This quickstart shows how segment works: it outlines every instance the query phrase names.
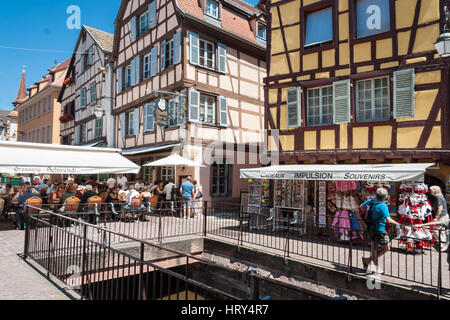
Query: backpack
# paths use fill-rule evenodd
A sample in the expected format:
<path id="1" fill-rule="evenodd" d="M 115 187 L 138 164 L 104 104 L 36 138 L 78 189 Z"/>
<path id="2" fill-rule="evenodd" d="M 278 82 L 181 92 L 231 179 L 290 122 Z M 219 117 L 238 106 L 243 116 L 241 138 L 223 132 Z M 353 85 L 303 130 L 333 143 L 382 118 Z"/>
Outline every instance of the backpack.
<path id="1" fill-rule="evenodd" d="M 368 209 L 366 213 L 364 221 L 367 227 L 371 226 L 375 226 L 376 224 L 380 219 L 377 219 L 375 222 L 372 217 L 373 213 L 373 208 L 377 205 L 381 203 L 382 202 L 376 202 L 378 203 L 370 204 L 368 207 Z"/>

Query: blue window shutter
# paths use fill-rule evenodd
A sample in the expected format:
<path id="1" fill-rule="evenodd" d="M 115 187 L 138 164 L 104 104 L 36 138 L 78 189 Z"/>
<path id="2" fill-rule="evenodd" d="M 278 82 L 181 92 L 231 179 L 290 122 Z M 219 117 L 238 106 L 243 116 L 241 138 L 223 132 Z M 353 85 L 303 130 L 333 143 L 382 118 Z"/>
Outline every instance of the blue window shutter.
<path id="1" fill-rule="evenodd" d="M 150 64 L 150 76 L 152 77 L 156 75 L 157 74 L 158 60 L 158 46 L 157 48 L 156 46 L 151 49 Z"/>
<path id="2" fill-rule="evenodd" d="M 74 139 L 75 145 L 78 145 L 80 142 L 80 126 L 76 126 L 75 128 Z"/>
<path id="3" fill-rule="evenodd" d="M 134 42 L 136 39 L 137 26 L 136 21 L 136 16 L 133 16 L 130 22 L 130 32 L 131 42 Z"/>
<path id="4" fill-rule="evenodd" d="M 191 32 L 190 35 L 189 45 L 190 47 L 190 63 L 196 65 L 200 64 L 199 63 L 199 35 L 195 33 Z"/>
<path id="5" fill-rule="evenodd" d="M 80 106 L 81 108 L 85 108 L 86 106 L 86 89 L 84 88 L 82 88 L 80 94 Z"/>
<path id="6" fill-rule="evenodd" d="M 165 56 L 166 46 L 166 42 L 164 39 L 161 44 L 161 70 L 162 72 L 165 68 Z"/>
<path id="7" fill-rule="evenodd" d="M 140 56 L 137 56 L 135 59 L 135 84 L 139 84 L 140 82 Z"/>
<path id="8" fill-rule="evenodd" d="M 226 57 L 227 53 L 227 50 L 226 45 L 225 45 L 222 43 L 218 43 L 218 68 L 219 72 L 226 73 L 227 71 L 227 67 L 226 65 L 227 61 Z"/>
<path id="9" fill-rule="evenodd" d="M 175 34 L 173 40 L 173 47 L 174 45 L 173 52 L 173 64 L 179 64 L 181 61 L 181 32 L 179 32 Z"/>
<path id="10" fill-rule="evenodd" d="M 130 66 L 131 68 L 131 81 L 130 85 L 133 86 L 137 83 L 135 83 L 136 79 L 136 61 L 134 58 L 131 62 Z"/>
<path id="11" fill-rule="evenodd" d="M 117 93 L 120 93 L 122 90 L 122 81 L 123 71 L 122 67 L 121 67 L 117 69 L 117 74 L 118 78 L 117 83 Z"/>
<path id="12" fill-rule="evenodd" d="M 219 104 L 220 110 L 219 114 L 220 120 L 220 126 L 227 127 L 228 125 L 228 106 L 227 99 L 223 97 L 219 97 Z"/>
<path id="13" fill-rule="evenodd" d="M 149 23 L 149 28 L 151 28 L 155 26 L 157 22 L 157 14 L 156 1 L 152 1 L 149 5 L 148 7 Z"/>
<path id="14" fill-rule="evenodd" d="M 120 127 L 121 136 L 123 139 L 126 135 L 126 113 L 122 113 L 120 117 L 120 121 L 121 129 Z"/>
<path id="15" fill-rule="evenodd" d="M 180 98 L 178 103 L 177 104 L 177 125 L 182 125 L 183 123 L 183 117 L 184 119 L 182 112 L 182 99 Z"/>
<path id="16" fill-rule="evenodd" d="M 139 107 L 134 110 L 133 123 L 134 135 L 138 135 L 140 131 L 140 109 Z"/>
<path id="17" fill-rule="evenodd" d="M 393 84 L 394 98 L 393 115 L 394 119 L 405 118 L 413 118 L 415 113 L 415 72 L 414 68 L 412 69 L 402 70 L 394 72 L 394 80 Z"/>
<path id="18" fill-rule="evenodd" d="M 190 91 L 189 100 L 189 121 L 193 122 L 197 122 L 199 121 L 200 109 L 199 111 L 200 101 L 200 94 L 198 91 L 192 90 Z"/>

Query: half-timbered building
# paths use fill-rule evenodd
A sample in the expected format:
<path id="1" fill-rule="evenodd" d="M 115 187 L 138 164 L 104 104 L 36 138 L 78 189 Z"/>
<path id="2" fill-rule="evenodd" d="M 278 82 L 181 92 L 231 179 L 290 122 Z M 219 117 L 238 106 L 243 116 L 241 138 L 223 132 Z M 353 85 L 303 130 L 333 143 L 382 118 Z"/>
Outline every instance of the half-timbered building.
<path id="1" fill-rule="evenodd" d="M 113 68 L 108 61 L 112 51 L 113 43 L 113 35 L 97 29 L 83 25 L 72 56 L 67 76 L 59 96 L 61 104 L 61 143 L 69 145 L 79 145 L 96 146 L 103 145 L 114 148 L 114 141 L 115 127 L 112 116 L 113 94 L 112 90 Z"/>
<path id="2" fill-rule="evenodd" d="M 450 60 L 438 55 L 434 45 L 440 34 L 444 32 L 444 5 L 450 5 L 447 0 L 272 0 L 267 2 L 268 19 L 268 74 L 265 84 L 266 104 L 266 125 L 269 130 L 280 129 L 280 159 L 282 163 L 343 163 L 428 162 L 437 163 L 436 167 L 427 171 L 428 175 L 438 178 L 442 186 L 450 177 L 450 117 L 449 98 Z"/>
<path id="3" fill-rule="evenodd" d="M 177 0 L 155 0 L 149 1 L 123 0 L 115 24 L 114 50 L 116 100 L 114 110 L 117 126 L 116 144 L 123 150 L 123 154 L 140 165 L 162 158 L 175 151 L 186 158 L 205 163 L 205 168 L 178 167 L 176 173 L 171 166 L 161 168 L 143 167 L 141 175 L 146 181 L 173 180 L 178 186 L 188 175 L 199 181 L 205 201 L 214 198 L 239 198 L 241 189 L 246 189 L 245 181 L 239 180 L 239 168 L 248 167 L 250 145 L 261 143 L 264 124 L 264 102 L 263 79 L 266 75 L 265 12 L 240 0 Z"/>

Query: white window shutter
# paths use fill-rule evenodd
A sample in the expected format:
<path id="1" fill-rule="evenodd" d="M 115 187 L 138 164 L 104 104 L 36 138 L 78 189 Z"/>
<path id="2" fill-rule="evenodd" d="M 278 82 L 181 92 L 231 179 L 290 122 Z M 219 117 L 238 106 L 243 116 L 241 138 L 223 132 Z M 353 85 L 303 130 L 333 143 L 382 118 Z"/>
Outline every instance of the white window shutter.
<path id="1" fill-rule="evenodd" d="M 86 106 L 86 89 L 84 88 L 82 88 L 80 92 L 80 106 L 81 108 L 85 108 Z"/>
<path id="2" fill-rule="evenodd" d="M 200 64 L 199 63 L 199 35 L 195 33 L 191 32 L 190 33 L 190 37 L 189 41 L 190 49 L 190 63 L 196 65 Z"/>
<path id="3" fill-rule="evenodd" d="M 155 125 L 154 118 L 154 102 L 150 102 L 152 103 L 147 103 L 145 106 L 144 116 L 145 122 L 144 131 L 147 132 L 153 132 L 154 130 Z"/>
<path id="4" fill-rule="evenodd" d="M 394 119 L 405 118 L 413 118 L 415 111 L 415 73 L 414 69 L 407 69 L 394 72 L 394 81 L 393 85 L 394 89 L 394 105 L 393 107 Z"/>
<path id="5" fill-rule="evenodd" d="M 157 13 L 156 0 L 150 3 L 148 7 L 149 24 L 149 28 L 151 28 L 155 26 L 157 22 Z"/>
<path id="6" fill-rule="evenodd" d="M 334 106 L 333 123 L 338 124 L 349 123 L 351 118 L 350 87 L 351 89 L 350 80 L 345 80 L 341 81 L 333 82 L 333 92 Z"/>
<path id="7" fill-rule="evenodd" d="M 121 127 L 120 130 L 121 136 L 122 138 L 126 137 L 126 113 L 122 113 L 120 117 L 120 123 Z"/>
<path id="8" fill-rule="evenodd" d="M 165 59 L 166 46 L 166 42 L 164 39 L 161 44 L 161 70 L 162 72 L 165 68 L 165 61 L 166 57 Z"/>
<path id="9" fill-rule="evenodd" d="M 130 32 L 131 42 L 134 42 L 136 39 L 137 25 L 136 21 L 136 16 L 133 16 L 131 20 L 130 21 Z"/>
<path id="10" fill-rule="evenodd" d="M 189 96 L 189 121 L 192 122 L 199 122 L 200 110 L 199 111 L 200 99 L 200 95 L 199 91 L 191 90 Z"/>
<path id="11" fill-rule="evenodd" d="M 181 61 L 181 32 L 179 32 L 175 34 L 173 38 L 173 47 L 174 45 L 173 52 L 173 63 L 174 65 L 180 63 Z"/>
<path id="12" fill-rule="evenodd" d="M 150 75 L 151 77 L 155 76 L 158 72 L 157 69 L 158 71 L 157 65 L 158 67 L 158 46 L 157 48 L 156 46 L 151 49 L 150 62 Z"/>
<path id="13" fill-rule="evenodd" d="M 140 131 L 140 108 L 136 108 L 134 111 L 133 120 L 133 131 L 134 135 L 138 135 Z"/>
<path id="14" fill-rule="evenodd" d="M 227 60 L 226 58 L 227 54 L 227 48 L 224 44 L 219 42 L 218 45 L 218 68 L 219 72 L 226 73 L 227 71 L 227 64 L 226 66 Z"/>
<path id="15" fill-rule="evenodd" d="M 123 71 L 122 67 L 119 67 L 117 70 L 117 93 L 120 93 L 122 90 L 122 83 Z"/>
<path id="16" fill-rule="evenodd" d="M 220 122 L 220 126 L 227 127 L 228 125 L 228 104 L 227 99 L 223 97 L 219 97 L 219 105 L 220 111 L 219 116 Z"/>
<path id="17" fill-rule="evenodd" d="M 296 128 L 300 126 L 301 124 L 301 88 L 294 88 L 292 89 L 288 89 L 287 92 L 287 118 L 288 128 Z"/>
<path id="18" fill-rule="evenodd" d="M 75 145 L 79 145 L 80 141 L 80 126 L 76 126 L 75 129 L 74 137 Z"/>

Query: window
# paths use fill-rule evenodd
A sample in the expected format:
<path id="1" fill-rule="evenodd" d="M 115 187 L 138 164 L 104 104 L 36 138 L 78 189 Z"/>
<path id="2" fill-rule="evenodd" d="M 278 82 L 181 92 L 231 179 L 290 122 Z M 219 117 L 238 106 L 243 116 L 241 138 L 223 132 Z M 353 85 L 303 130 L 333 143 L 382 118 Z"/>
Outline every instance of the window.
<path id="1" fill-rule="evenodd" d="M 287 116 L 288 128 L 296 128 L 300 126 L 301 124 L 301 107 L 300 109 L 301 103 L 300 104 L 301 98 L 301 88 L 295 88 L 291 89 L 287 89 Z"/>
<path id="2" fill-rule="evenodd" d="M 165 47 L 165 68 L 172 66 L 174 63 L 173 55 L 174 51 L 173 45 L 174 45 L 173 39 L 169 40 L 171 41 L 166 42 Z"/>
<path id="3" fill-rule="evenodd" d="M 40 139 L 40 129 L 37 129 L 36 134 L 36 143 L 40 143 L 41 142 Z"/>
<path id="4" fill-rule="evenodd" d="M 145 181 L 149 181 L 153 182 L 153 167 L 142 166 L 142 173 L 141 175 L 143 180 Z M 144 165 L 152 162 L 153 161 L 148 161 L 144 163 Z"/>
<path id="5" fill-rule="evenodd" d="M 132 71 L 131 65 L 130 65 L 126 67 L 125 72 L 125 87 L 123 88 L 127 89 L 131 87 L 131 83 Z"/>
<path id="6" fill-rule="evenodd" d="M 42 143 L 46 143 L 45 135 L 46 131 L 46 129 L 44 126 L 42 129 Z"/>
<path id="7" fill-rule="evenodd" d="M 149 29 L 149 12 L 147 11 L 139 17 L 139 35 L 141 35 L 148 31 Z"/>
<path id="8" fill-rule="evenodd" d="M 174 126 L 178 125 L 178 106 L 173 99 L 172 99 L 167 102 L 168 108 L 169 121 L 168 122 L 169 126 Z"/>
<path id="9" fill-rule="evenodd" d="M 33 108 L 33 118 L 35 118 L 37 114 L 37 105 L 34 105 Z"/>
<path id="10" fill-rule="evenodd" d="M 144 132 L 149 132 L 154 131 L 155 127 L 154 114 L 154 102 L 149 103 L 145 104 L 144 109 Z"/>
<path id="11" fill-rule="evenodd" d="M 150 55 L 146 55 L 143 60 L 143 79 L 145 80 L 149 78 L 150 78 L 151 55 L 149 54 Z"/>
<path id="12" fill-rule="evenodd" d="M 86 125 L 85 123 L 80 125 L 80 143 L 85 143 L 87 141 L 86 132 Z"/>
<path id="13" fill-rule="evenodd" d="M 228 165 L 224 164 L 220 164 L 214 163 L 212 166 L 212 193 L 211 191 L 212 196 L 227 196 L 228 192 Z"/>
<path id="14" fill-rule="evenodd" d="M 92 65 L 94 60 L 94 48 L 92 47 L 91 46 L 85 54 L 86 58 L 85 59 L 85 66 L 86 68 Z"/>
<path id="15" fill-rule="evenodd" d="M 102 130 L 103 120 L 101 117 L 100 119 L 96 119 L 95 122 L 95 138 L 98 138 L 102 136 Z"/>
<path id="16" fill-rule="evenodd" d="M 37 116 L 39 117 L 41 113 L 41 101 L 39 101 L 38 105 Z"/>
<path id="17" fill-rule="evenodd" d="M 51 141 L 51 126 L 48 126 L 47 129 L 47 143 L 50 143 Z"/>
<path id="18" fill-rule="evenodd" d="M 200 48 L 199 65 L 209 68 L 214 69 L 215 67 L 215 59 L 214 44 L 208 41 L 204 40 L 200 40 Z"/>
<path id="19" fill-rule="evenodd" d="M 219 19 L 219 6 L 218 2 L 211 0 L 207 0 L 206 9 L 206 15 L 207 15 L 216 19 Z"/>
<path id="20" fill-rule="evenodd" d="M 258 23 L 258 30 L 257 37 L 263 40 L 266 40 L 266 26 L 264 24 L 260 23 Z"/>
<path id="21" fill-rule="evenodd" d="M 390 23 L 390 5 L 389 0 L 379 0 L 375 1 L 371 0 L 356 0 L 356 37 L 359 38 L 373 35 L 384 32 L 390 31 L 391 28 Z"/>
<path id="22" fill-rule="evenodd" d="M 174 167 L 161 167 L 161 180 L 165 181 L 169 181 L 170 180 L 175 181 L 175 176 Z"/>
<path id="23" fill-rule="evenodd" d="M 52 100 L 50 96 L 48 99 L 48 111 L 51 111 L 52 109 Z"/>
<path id="24" fill-rule="evenodd" d="M 331 7 L 324 9 L 313 12 L 306 15 L 306 29 L 305 46 L 309 46 L 313 45 L 322 44 L 333 40 L 333 25 L 332 8 Z"/>
<path id="25" fill-rule="evenodd" d="M 97 84 L 93 83 L 90 86 L 90 103 L 92 104 L 97 102 L 97 98 L 96 85 Z"/>
<path id="26" fill-rule="evenodd" d="M 327 86 L 327 87 L 308 89 L 307 94 L 307 125 L 311 126 L 318 125 L 325 125 L 333 123 L 333 86 Z"/>
<path id="27" fill-rule="evenodd" d="M 130 136 L 134 135 L 134 112 L 131 112 L 127 114 L 128 123 L 128 127 L 127 134 Z"/>
<path id="28" fill-rule="evenodd" d="M 200 109 L 199 111 L 200 119 L 199 119 L 201 123 L 216 125 L 216 98 L 208 95 L 201 94 L 200 97 Z"/>
<path id="29" fill-rule="evenodd" d="M 390 118 L 390 114 L 389 77 L 384 77 L 382 78 L 372 79 L 359 81 L 357 82 L 356 97 L 357 104 L 356 109 L 357 117 L 357 121 L 369 121 L 386 120 Z"/>

